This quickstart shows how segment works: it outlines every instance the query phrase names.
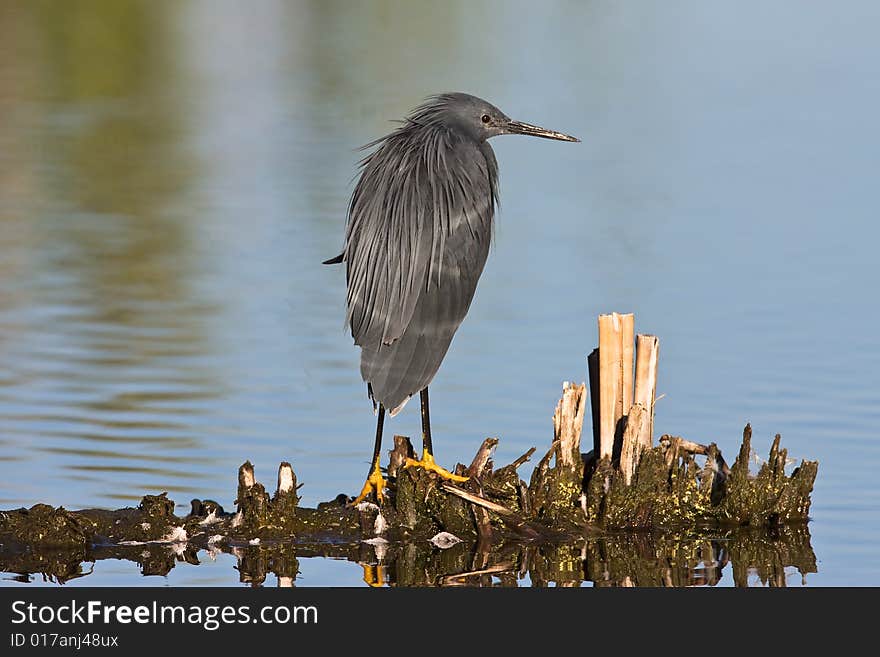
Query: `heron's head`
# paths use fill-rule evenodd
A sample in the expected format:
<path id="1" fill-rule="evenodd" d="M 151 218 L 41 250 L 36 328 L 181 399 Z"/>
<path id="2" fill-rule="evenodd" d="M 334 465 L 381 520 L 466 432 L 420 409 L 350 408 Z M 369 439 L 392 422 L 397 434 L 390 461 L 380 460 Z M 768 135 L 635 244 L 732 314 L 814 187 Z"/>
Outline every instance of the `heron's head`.
<path id="1" fill-rule="evenodd" d="M 472 95 L 461 93 L 446 93 L 432 97 L 423 105 L 416 109 L 409 119 L 416 123 L 429 121 L 463 133 L 481 142 L 495 136 L 507 134 L 519 134 L 572 142 L 581 141 L 572 136 L 523 122 L 512 120 L 499 109 L 490 103 Z"/>

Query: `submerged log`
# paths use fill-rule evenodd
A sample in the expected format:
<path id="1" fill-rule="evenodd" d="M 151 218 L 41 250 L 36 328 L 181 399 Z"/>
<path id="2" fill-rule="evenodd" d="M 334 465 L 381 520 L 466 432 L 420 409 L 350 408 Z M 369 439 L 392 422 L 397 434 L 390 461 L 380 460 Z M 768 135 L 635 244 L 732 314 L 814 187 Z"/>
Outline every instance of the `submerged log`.
<path id="1" fill-rule="evenodd" d="M 707 447 L 678 438 L 662 439 L 660 446 L 644 452 L 629 484 L 624 473 L 607 465 L 601 469 L 604 478 L 599 482 L 594 475 L 587 490 L 587 520 L 610 528 L 645 527 L 718 527 L 731 526 L 771 527 L 794 522 L 806 522 L 809 518 L 810 496 L 818 469 L 818 462 L 804 460 L 789 476 L 785 474 L 785 453 L 779 450 L 779 436 L 774 440 L 768 460 L 755 478 L 749 475 L 748 468 L 751 449 L 751 426 L 746 425 L 739 455 L 733 467 L 728 470 L 720 451 L 714 443 Z M 705 454 L 706 462 L 701 468 L 695 461 L 695 454 Z"/>
<path id="2" fill-rule="evenodd" d="M 632 349 L 627 357 L 622 340 L 632 341 L 632 317 L 613 314 L 600 317 L 599 379 L 594 386 L 593 417 L 600 413 L 599 449 L 582 455 L 580 445 L 588 400 L 586 385 L 565 383 L 554 416 L 551 443 L 526 478 L 519 473 L 535 452 L 534 447 L 505 467 L 496 468 L 492 456 L 499 439 L 489 438 L 481 444 L 469 466 L 459 464 L 454 471 L 469 478 L 455 486 L 422 469 L 401 467 L 414 452 L 408 437 L 396 436 L 387 464 L 388 484 L 383 502 L 350 505 L 352 498 L 343 494 L 314 508 L 300 506 L 298 478 L 289 462 L 279 464 L 275 492 L 270 496 L 248 460 L 238 470 L 234 512 L 227 512 L 213 500 L 192 500 L 189 514 L 178 516 L 166 493 L 144 496 L 137 508 L 70 511 L 41 504 L 0 513 L 0 553 L 31 553 L 35 550 L 61 549 L 83 554 L 111 545 L 121 550 L 154 545 L 173 546 L 178 557 L 193 558 L 190 548 L 232 550 L 244 560 L 255 560 L 249 571 L 254 582 L 266 577 L 259 545 L 279 543 L 328 551 L 369 547 L 381 563 L 380 552 L 393 545 L 430 544 L 440 549 L 462 542 L 473 558 L 455 567 L 468 578 L 489 577 L 498 563 L 489 557 L 507 544 L 558 545 L 623 529 L 681 529 L 706 539 L 737 527 L 777 532 L 786 526 L 807 523 L 818 463 L 806 460 L 786 475 L 787 455 L 776 435 L 767 460 L 754 476 L 748 471 L 753 435 L 747 424 L 734 466 L 728 467 L 716 443 L 705 445 L 680 437 L 663 435 L 655 448 L 645 427 L 653 424 L 653 400 L 657 373 L 636 376 L 636 403 L 632 405 Z M 282 556 L 275 570 L 286 578 L 296 577 L 296 560 Z M 657 338 L 641 354 L 656 365 Z M 421 558 L 402 549 L 399 563 L 413 563 Z M 615 450 L 607 439 L 617 433 L 621 441 Z M 382 579 L 376 562 L 372 579 Z M 632 582 L 642 578 L 630 572 Z"/>
<path id="3" fill-rule="evenodd" d="M 562 536 L 593 535 L 605 529 L 638 528 L 721 528 L 731 526 L 772 527 L 808 520 L 812 487 L 819 464 L 805 460 L 789 475 L 785 474 L 786 454 L 777 435 L 767 460 L 754 477 L 748 473 L 752 427 L 746 426 L 738 458 L 728 472 L 716 444 L 707 447 L 677 438 L 660 440 L 660 446 L 645 451 L 629 475 L 614 467 L 608 458 L 599 460 L 587 477 L 578 447 L 586 399 L 585 386 L 567 385 L 556 412 L 552 445 L 533 470 L 528 485 L 517 473 L 534 449 L 501 469 L 494 469 L 490 455 L 498 440 L 490 439 L 482 444 L 470 468 L 458 467 L 472 476 L 462 485 L 452 485 L 418 468 L 399 469 L 389 482 L 387 498 L 382 505 L 364 503 L 353 509 L 346 495 L 312 508 L 299 506 L 296 477 L 289 463 L 280 464 L 276 491 L 271 497 L 256 477 L 250 461 L 241 465 L 235 513 L 228 513 L 212 500 L 193 500 L 189 515 L 177 516 L 168 494 L 146 495 L 135 509 L 70 511 L 41 504 L 0 513 L 0 540 L 5 546 L 84 547 L 100 544 L 140 545 L 186 543 L 220 536 L 214 541 L 246 547 L 256 540 L 292 540 L 303 543 L 356 542 L 378 538 L 389 541 L 427 539 L 445 531 L 464 541 L 556 541 Z M 704 455 L 707 461 L 700 467 L 694 459 Z"/>

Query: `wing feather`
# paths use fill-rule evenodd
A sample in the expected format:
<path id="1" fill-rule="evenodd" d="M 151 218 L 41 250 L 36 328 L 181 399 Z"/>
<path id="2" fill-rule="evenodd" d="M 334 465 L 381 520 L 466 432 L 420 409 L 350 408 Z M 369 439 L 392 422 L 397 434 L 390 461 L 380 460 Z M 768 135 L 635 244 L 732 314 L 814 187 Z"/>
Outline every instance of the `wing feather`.
<path id="1" fill-rule="evenodd" d="M 347 268 L 348 306 L 346 318 L 356 344 L 362 347 L 361 372 L 375 400 L 394 412 L 433 379 L 457 329 L 467 313 L 488 254 L 497 195 L 497 167 L 491 149 L 442 128 L 412 121 L 372 145 L 377 147 L 362 162 L 362 173 L 351 198 L 343 258 Z"/>

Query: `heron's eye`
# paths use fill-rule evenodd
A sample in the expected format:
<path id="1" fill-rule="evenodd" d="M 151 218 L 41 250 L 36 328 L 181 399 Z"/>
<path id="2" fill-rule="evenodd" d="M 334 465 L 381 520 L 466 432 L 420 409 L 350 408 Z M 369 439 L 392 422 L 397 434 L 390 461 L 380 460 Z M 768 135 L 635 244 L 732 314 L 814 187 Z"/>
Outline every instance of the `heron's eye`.
<path id="1" fill-rule="evenodd" d="M 482 123 L 487 124 L 489 123 L 491 119 L 489 115 L 487 114 L 483 114 L 481 118 Z"/>

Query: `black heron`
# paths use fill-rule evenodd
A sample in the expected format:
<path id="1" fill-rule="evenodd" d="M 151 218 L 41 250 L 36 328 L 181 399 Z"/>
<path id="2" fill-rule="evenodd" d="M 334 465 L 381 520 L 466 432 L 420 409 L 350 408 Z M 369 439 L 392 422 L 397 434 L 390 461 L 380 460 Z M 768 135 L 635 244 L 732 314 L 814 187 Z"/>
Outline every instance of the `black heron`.
<path id="1" fill-rule="evenodd" d="M 361 161 L 361 175 L 350 200 L 343 253 L 323 264 L 346 263 L 347 297 L 347 321 L 356 345 L 361 347 L 361 373 L 378 416 L 371 471 L 356 503 L 362 501 L 374 490 L 377 501 L 382 502 L 385 482 L 380 469 L 380 453 L 385 411 L 394 417 L 414 394 L 420 393 L 423 442 L 422 460 L 408 460 L 406 466 L 421 466 L 451 480 L 464 480 L 434 463 L 427 390 L 470 306 L 489 251 L 495 207 L 498 200 L 498 165 L 487 139 L 503 134 L 520 134 L 572 142 L 580 141 L 572 136 L 514 120 L 485 100 L 463 93 L 445 93 L 431 97 L 413 110 L 395 131 L 363 147 L 375 149 Z"/>

